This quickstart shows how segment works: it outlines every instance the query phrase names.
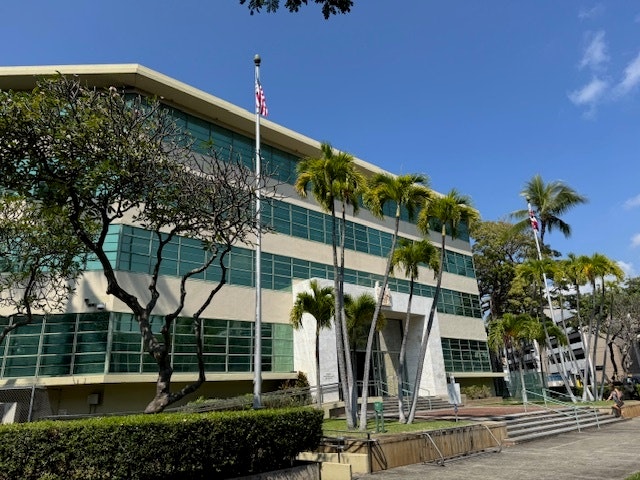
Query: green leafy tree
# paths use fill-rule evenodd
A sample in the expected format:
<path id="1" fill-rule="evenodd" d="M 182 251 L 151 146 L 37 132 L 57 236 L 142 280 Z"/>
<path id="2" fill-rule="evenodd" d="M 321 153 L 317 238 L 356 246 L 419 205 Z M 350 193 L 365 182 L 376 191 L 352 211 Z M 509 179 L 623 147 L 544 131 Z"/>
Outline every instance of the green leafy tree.
<path id="1" fill-rule="evenodd" d="M 35 90 L 28 92 L 0 91 L 0 176 L 3 186 L 45 209 L 58 209 L 63 212 L 66 226 L 100 263 L 107 283 L 106 293 L 117 298 L 129 308 L 139 325 L 144 347 L 157 364 L 158 374 L 155 396 L 144 410 L 149 413 L 159 412 L 198 389 L 205 379 L 202 345 L 202 314 L 226 282 L 225 257 L 236 243 L 251 243 L 257 228 L 252 212 L 255 199 L 255 175 L 238 160 L 220 160 L 212 151 L 210 155 L 195 154 L 191 149 L 192 142 L 176 125 L 169 110 L 157 101 L 123 94 L 112 88 L 106 90 L 85 87 L 76 79 L 60 76 L 40 80 Z M 183 311 L 190 288 L 189 280 L 217 263 L 220 274 L 217 283 L 207 292 L 191 316 L 199 371 L 195 381 L 176 391 L 171 388 L 173 324 Z M 139 281 L 146 283 L 146 289 L 121 281 L 109 259 L 107 238 L 111 225 L 125 222 L 139 225 L 152 233 L 154 250 L 150 252 L 150 269 Z M 177 291 L 164 295 L 158 285 L 165 250 L 178 236 L 199 240 L 202 250 L 202 263 L 181 274 Z M 160 309 L 159 301 L 164 296 L 163 321 L 159 331 L 152 331 L 151 318 Z M 263 188 L 263 196 L 267 201 L 269 193 Z"/>
<path id="2" fill-rule="evenodd" d="M 0 331 L 0 344 L 9 333 L 50 313 L 62 312 L 75 291 L 76 281 L 83 271 L 87 255 L 87 250 L 64 220 L 64 212 L 55 206 L 45 207 L 39 203 L 30 202 L 22 196 L 9 192 L 0 193 L 0 305 L 8 311 L 12 321 Z"/>
<path id="3" fill-rule="evenodd" d="M 326 19 L 333 15 L 350 13 L 353 4 L 353 0 L 313 0 L 317 4 L 321 4 L 324 17 Z M 276 12 L 280 6 L 280 0 L 247 0 L 240 0 L 241 5 L 247 3 L 249 10 L 251 14 L 258 13 L 264 8 L 268 13 Z M 303 5 L 307 6 L 308 0 L 286 0 L 284 7 L 291 12 L 298 12 Z"/>
<path id="4" fill-rule="evenodd" d="M 333 289 L 329 287 L 321 287 L 316 279 L 310 282 L 310 291 L 299 292 L 290 313 L 290 322 L 296 330 L 303 326 L 302 322 L 304 313 L 311 315 L 315 321 L 315 358 L 317 397 L 317 404 L 322 405 L 322 390 L 320 370 L 320 331 L 325 328 L 330 328 L 332 319 L 334 315 L 334 296 Z"/>
<path id="5" fill-rule="evenodd" d="M 414 174 L 401 175 L 396 177 L 385 173 L 379 173 L 374 175 L 369 179 L 368 188 L 364 196 L 364 201 L 373 215 L 379 218 L 383 218 L 386 204 L 392 206 L 394 213 L 394 228 L 390 250 L 387 255 L 387 259 L 382 284 L 378 296 L 373 318 L 377 317 L 382 306 L 384 294 L 387 287 L 392 264 L 392 259 L 396 246 L 402 210 L 406 211 L 409 219 L 413 219 L 417 210 L 433 195 L 426 184 L 427 180 L 425 176 Z M 363 384 L 360 418 L 360 430 L 365 430 L 367 421 L 368 383 L 375 330 L 375 324 L 371 323 L 365 354 Z"/>
<path id="6" fill-rule="evenodd" d="M 437 249 L 429 240 L 415 241 L 411 241 L 401 238 L 399 247 L 393 253 L 391 265 L 392 274 L 395 274 L 395 269 L 400 269 L 404 271 L 405 277 L 409 278 L 409 295 L 406 314 L 403 326 L 401 345 L 396 372 L 399 419 L 400 423 L 406 423 L 406 416 L 403 397 L 404 391 L 405 363 L 406 347 L 410 323 L 412 302 L 415 284 L 419 277 L 419 268 L 422 263 L 435 271 L 439 269 L 439 254 Z"/>
<path id="7" fill-rule="evenodd" d="M 335 152 L 329 143 L 322 143 L 321 148 L 322 156 L 305 158 L 297 166 L 298 176 L 294 187 L 300 196 L 306 197 L 309 186 L 316 201 L 323 210 L 331 214 L 332 234 L 332 247 L 334 274 L 335 312 L 335 322 L 338 362 L 340 381 L 345 407 L 347 426 L 350 430 L 355 427 L 355 384 L 352 374 L 353 370 L 349 352 L 349 342 L 344 311 L 344 263 L 346 220 L 346 207 L 351 206 L 355 216 L 359 207 L 358 200 L 365 187 L 364 177 L 356 169 L 353 157 L 345 152 Z M 338 214 L 336 203 L 341 210 Z"/>
<path id="8" fill-rule="evenodd" d="M 462 233 L 461 226 L 464 225 L 471 231 L 480 219 L 479 212 L 473 207 L 470 197 L 461 194 L 453 188 L 448 194 L 441 196 L 435 196 L 426 203 L 425 207 L 421 210 L 418 221 L 418 227 L 426 236 L 432 228 L 439 231 L 441 240 L 440 251 L 440 257 L 435 290 L 425 331 L 422 338 L 411 406 L 407 422 L 412 423 L 415 417 L 420 390 L 421 378 L 429 339 L 439 298 L 444 268 L 446 261 L 446 238 L 448 234 L 454 240 Z"/>
<path id="9" fill-rule="evenodd" d="M 474 240 L 472 248 L 475 270 L 481 299 L 489 299 L 485 303 L 485 313 L 491 318 L 498 318 L 507 313 L 517 313 L 521 311 L 520 305 L 526 303 L 525 298 L 516 294 L 512 289 L 512 283 L 516 275 L 516 266 L 535 256 L 536 249 L 533 237 L 523 232 L 514 233 L 512 223 L 504 221 L 484 221 L 478 223 L 472 232 Z"/>

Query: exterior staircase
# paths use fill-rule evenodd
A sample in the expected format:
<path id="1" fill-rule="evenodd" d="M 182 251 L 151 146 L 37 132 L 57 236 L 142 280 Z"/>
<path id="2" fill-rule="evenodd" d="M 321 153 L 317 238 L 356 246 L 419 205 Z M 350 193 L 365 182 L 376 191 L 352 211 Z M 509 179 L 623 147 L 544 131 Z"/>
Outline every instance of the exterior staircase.
<path id="1" fill-rule="evenodd" d="M 503 441 L 503 445 L 511 445 L 573 431 L 578 431 L 589 428 L 597 428 L 607 424 L 624 421 L 624 418 L 618 418 L 609 414 L 603 414 L 598 408 L 582 407 L 564 407 L 555 409 L 537 410 L 525 413 L 511 414 L 505 418 L 507 437 Z"/>
<path id="2" fill-rule="evenodd" d="M 417 401 L 416 412 L 423 411 L 441 409 L 449 409 L 453 407 L 448 401 L 448 399 L 434 396 L 420 396 Z M 398 410 L 398 396 L 385 396 L 383 399 L 383 404 L 384 412 L 389 413 L 397 414 Z M 408 411 L 411 406 L 411 397 L 403 397 L 403 402 L 405 406 L 405 411 Z"/>

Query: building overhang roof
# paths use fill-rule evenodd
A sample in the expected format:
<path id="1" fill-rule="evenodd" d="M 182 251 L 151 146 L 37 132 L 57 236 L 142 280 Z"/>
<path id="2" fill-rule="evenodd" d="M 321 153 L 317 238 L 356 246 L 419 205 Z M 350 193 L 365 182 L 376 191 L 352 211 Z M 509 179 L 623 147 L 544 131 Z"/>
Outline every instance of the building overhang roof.
<path id="1" fill-rule="evenodd" d="M 37 78 L 59 74 L 74 75 L 91 86 L 102 87 L 131 88 L 141 93 L 161 98 L 163 102 L 254 139 L 256 117 L 254 113 L 170 77 L 138 64 L 99 64 L 95 65 L 65 65 L 0 67 L 0 90 L 30 90 L 36 87 Z M 302 158 L 320 156 L 320 142 L 261 117 L 260 122 L 260 134 L 265 143 Z M 359 168 L 368 172 L 383 172 L 379 167 L 356 158 L 355 161 Z"/>

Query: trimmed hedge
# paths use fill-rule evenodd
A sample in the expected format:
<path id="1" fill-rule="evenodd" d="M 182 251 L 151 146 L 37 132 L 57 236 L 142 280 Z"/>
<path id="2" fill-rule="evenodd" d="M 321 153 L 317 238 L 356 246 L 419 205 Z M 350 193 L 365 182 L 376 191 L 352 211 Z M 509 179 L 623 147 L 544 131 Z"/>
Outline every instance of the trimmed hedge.
<path id="1" fill-rule="evenodd" d="M 323 412 L 309 408 L 227 412 L 214 412 L 203 414 L 168 414 L 113 417 L 71 421 L 51 421 L 0 426 L 0 480 L 72 480 L 221 479 L 247 475 L 289 467 L 299 452 L 316 448 L 322 435 Z"/>

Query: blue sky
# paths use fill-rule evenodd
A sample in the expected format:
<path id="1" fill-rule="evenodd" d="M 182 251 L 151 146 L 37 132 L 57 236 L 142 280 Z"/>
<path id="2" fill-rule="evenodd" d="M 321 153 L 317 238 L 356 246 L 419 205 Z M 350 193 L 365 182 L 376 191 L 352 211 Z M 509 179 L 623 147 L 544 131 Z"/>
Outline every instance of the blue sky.
<path id="1" fill-rule="evenodd" d="M 640 275 L 640 187 L 637 162 L 640 143 L 640 5 L 635 2 L 595 2 L 540 0 L 401 1 L 356 0 L 352 13 L 325 21 L 315 4 L 296 14 L 286 13 L 252 15 L 235 0 L 165 2 L 161 1 L 26 0 L 0 3 L 2 65 L 37 65 L 94 63 L 138 63 L 253 111 L 253 55 L 262 55 L 261 77 L 269 108 L 268 119 L 394 172 L 428 174 L 434 189 L 444 192 L 454 188 L 471 197 L 485 220 L 496 220 L 527 206 L 518 193 L 532 176 L 539 173 L 545 181 L 562 180 L 590 199 L 588 204 L 571 211 L 565 218 L 574 230 L 569 240 L 555 231 L 545 239 L 562 253 L 602 253 L 619 262 L 630 275 Z"/>

